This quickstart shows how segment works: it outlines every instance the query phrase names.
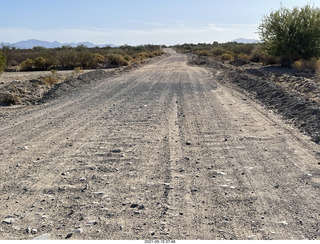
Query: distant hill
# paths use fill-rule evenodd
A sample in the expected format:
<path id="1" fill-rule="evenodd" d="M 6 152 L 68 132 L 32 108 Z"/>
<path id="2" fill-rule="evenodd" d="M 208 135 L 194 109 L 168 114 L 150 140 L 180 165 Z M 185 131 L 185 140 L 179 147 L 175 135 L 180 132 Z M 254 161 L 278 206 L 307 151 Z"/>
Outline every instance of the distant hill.
<path id="1" fill-rule="evenodd" d="M 238 39 L 233 40 L 233 42 L 242 43 L 259 43 L 259 40 L 253 39 L 238 38 Z"/>
<path id="2" fill-rule="evenodd" d="M 34 47 L 38 46 L 48 48 L 54 48 L 58 47 L 67 46 L 76 47 L 80 45 L 84 45 L 88 47 L 88 48 L 97 47 L 103 47 L 108 46 L 113 47 L 117 47 L 117 45 L 111 44 L 97 45 L 93 43 L 89 42 L 69 43 L 61 43 L 57 41 L 51 42 L 38 40 L 36 39 L 32 39 L 25 41 L 21 41 L 14 43 L 3 43 L 4 45 L 8 45 L 12 47 L 15 47 L 21 49 L 31 49 Z"/>

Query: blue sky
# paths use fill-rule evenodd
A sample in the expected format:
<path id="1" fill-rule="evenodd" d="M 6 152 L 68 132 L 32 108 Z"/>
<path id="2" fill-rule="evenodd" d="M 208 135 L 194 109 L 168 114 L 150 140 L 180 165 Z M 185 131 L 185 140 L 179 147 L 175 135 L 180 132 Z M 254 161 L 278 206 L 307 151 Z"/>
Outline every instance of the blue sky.
<path id="1" fill-rule="evenodd" d="M 320 8 L 320 0 L 270 0 L 266 1 L 250 0 L 112 0 L 40 0 L 0 0 L 1 11 L 0 18 L 0 42 L 15 42 L 30 39 L 38 39 L 47 41 L 74 42 L 88 41 L 98 44 L 110 43 L 119 45 L 126 44 L 132 45 L 147 44 L 163 44 L 194 43 L 205 42 L 210 43 L 214 41 L 223 42 L 229 41 L 239 38 L 258 39 L 257 28 L 261 22 L 262 16 L 280 8 L 281 4 L 285 7 L 302 6 L 309 4 Z"/>

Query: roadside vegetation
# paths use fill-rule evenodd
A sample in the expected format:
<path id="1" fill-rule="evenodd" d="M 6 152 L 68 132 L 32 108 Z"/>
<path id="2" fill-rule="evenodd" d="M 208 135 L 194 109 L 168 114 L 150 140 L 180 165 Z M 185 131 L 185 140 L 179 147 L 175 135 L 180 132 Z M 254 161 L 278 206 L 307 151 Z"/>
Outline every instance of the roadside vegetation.
<path id="1" fill-rule="evenodd" d="M 282 7 L 278 11 L 273 11 L 268 15 L 264 16 L 258 29 L 261 41 L 257 43 L 248 44 L 232 42 L 226 43 L 219 43 L 215 42 L 211 44 L 206 44 L 202 43 L 196 44 L 188 44 L 178 45 L 174 47 L 178 52 L 187 52 L 203 56 L 211 57 L 223 61 L 229 61 L 239 59 L 266 64 L 276 64 L 288 67 L 292 67 L 296 72 L 320 72 L 320 9 L 308 5 L 304 7 L 289 9 Z"/>
<path id="2" fill-rule="evenodd" d="M 17 70 L 26 71 L 61 70 L 72 70 L 108 68 L 139 64 L 148 58 L 159 56 L 163 54 L 159 46 L 155 45 L 148 45 L 132 47 L 127 45 L 116 48 L 107 47 L 101 48 L 88 48 L 83 45 L 74 48 L 69 46 L 65 46 L 58 48 L 51 48 L 35 47 L 32 49 L 22 49 L 12 48 L 8 46 L 2 46 L 2 56 L 0 52 L 0 69 L 11 71 Z"/>
<path id="3" fill-rule="evenodd" d="M 1 49 L 0 52 L 0 73 L 1 73 L 5 70 L 7 59 L 7 57 L 6 56 L 2 54 Z"/>

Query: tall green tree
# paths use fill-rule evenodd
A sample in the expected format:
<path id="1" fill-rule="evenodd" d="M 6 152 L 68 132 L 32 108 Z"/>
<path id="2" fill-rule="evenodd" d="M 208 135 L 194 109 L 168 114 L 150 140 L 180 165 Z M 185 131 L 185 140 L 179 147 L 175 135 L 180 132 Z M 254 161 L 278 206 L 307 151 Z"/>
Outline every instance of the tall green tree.
<path id="1" fill-rule="evenodd" d="M 309 5 L 300 8 L 296 7 L 291 10 L 283 7 L 276 11 L 272 11 L 269 15 L 265 15 L 259 27 L 259 34 L 262 41 L 262 46 L 268 54 L 279 57 L 281 56 L 282 64 L 289 65 L 296 60 L 303 59 L 309 59 L 313 57 L 319 58 L 320 54 L 320 9 L 312 7 Z"/>

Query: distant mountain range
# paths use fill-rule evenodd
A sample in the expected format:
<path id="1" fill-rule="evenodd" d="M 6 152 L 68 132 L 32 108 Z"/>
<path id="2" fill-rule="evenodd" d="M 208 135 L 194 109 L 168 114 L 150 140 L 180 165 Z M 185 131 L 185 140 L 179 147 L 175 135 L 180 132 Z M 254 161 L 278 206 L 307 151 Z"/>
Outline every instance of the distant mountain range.
<path id="1" fill-rule="evenodd" d="M 259 40 L 253 39 L 238 38 L 238 39 L 233 40 L 233 42 L 242 43 L 259 43 Z"/>
<path id="2" fill-rule="evenodd" d="M 3 43 L 3 45 L 8 45 L 11 47 L 15 47 L 21 49 L 31 49 L 38 46 L 41 47 L 50 48 L 54 48 L 58 47 L 67 46 L 76 47 L 80 45 L 84 45 L 88 47 L 88 48 L 97 47 L 104 47 L 108 46 L 113 47 L 117 47 L 117 45 L 111 44 L 98 45 L 90 42 L 69 43 L 61 43 L 57 41 L 51 42 L 38 40 L 34 39 L 32 39 L 25 41 L 21 41 L 14 43 Z"/>
<path id="3" fill-rule="evenodd" d="M 105 44 L 99 45 L 89 42 L 83 42 L 73 43 L 75 42 L 69 43 L 61 43 L 57 41 L 51 42 L 47 41 L 43 41 L 35 39 L 30 39 L 30 40 L 15 42 L 17 43 L 10 43 L 4 42 L 1 44 L 21 49 L 31 49 L 38 46 L 40 47 L 51 48 L 66 46 L 76 47 L 80 45 L 84 45 L 88 47 L 88 48 L 97 47 L 104 47 L 108 46 L 113 47 L 118 47 L 118 45 L 110 44 Z M 251 39 L 240 38 L 233 40 L 233 42 L 242 43 L 258 43 L 259 41 L 255 39 Z"/>

